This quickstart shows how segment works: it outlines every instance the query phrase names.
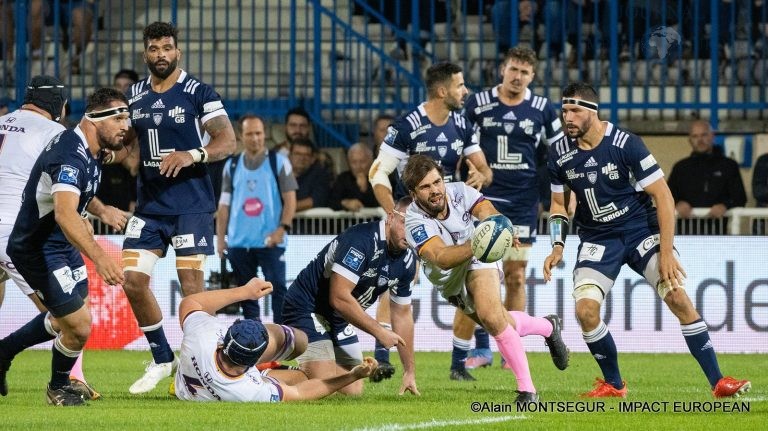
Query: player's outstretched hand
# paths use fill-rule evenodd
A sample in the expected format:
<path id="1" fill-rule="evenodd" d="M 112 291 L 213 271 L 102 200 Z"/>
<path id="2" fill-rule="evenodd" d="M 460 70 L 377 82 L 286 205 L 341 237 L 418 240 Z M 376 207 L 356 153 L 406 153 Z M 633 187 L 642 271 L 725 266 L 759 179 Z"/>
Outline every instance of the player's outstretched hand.
<path id="1" fill-rule="evenodd" d="M 374 358 L 370 357 L 365 357 L 362 363 L 356 366 L 350 371 L 357 379 L 361 379 L 369 377 L 378 366 L 378 362 Z"/>
<path id="2" fill-rule="evenodd" d="M 160 174 L 170 178 L 170 177 L 177 177 L 182 168 L 190 166 L 195 162 L 191 154 L 186 151 L 175 151 L 163 157 L 159 169 Z"/>
<path id="3" fill-rule="evenodd" d="M 273 288 L 272 283 L 258 278 L 254 277 L 247 283 L 243 287 L 247 288 L 251 299 L 256 300 L 261 298 L 267 295 L 272 292 Z"/>
<path id="4" fill-rule="evenodd" d="M 480 190 L 485 180 L 485 176 L 477 169 L 471 161 L 467 159 L 466 161 L 468 168 L 468 177 L 465 183 L 469 186 L 476 189 L 476 190 Z"/>
<path id="5" fill-rule="evenodd" d="M 399 391 L 399 395 L 404 395 L 406 391 L 407 391 L 416 396 L 420 396 L 420 393 L 416 385 L 415 374 L 411 372 L 404 372 L 401 385 Z"/>
<path id="6" fill-rule="evenodd" d="M 381 332 L 377 338 L 382 345 L 388 349 L 400 345 L 405 346 L 405 341 L 397 334 L 394 331 L 381 327 Z"/>
<path id="7" fill-rule="evenodd" d="M 114 285 L 123 284 L 125 280 L 123 269 L 117 262 L 106 254 L 103 254 L 95 259 L 94 263 L 96 271 L 108 285 Z"/>
<path id="8" fill-rule="evenodd" d="M 563 254 L 563 247 L 556 245 L 552 250 L 549 256 L 545 259 L 543 269 L 544 278 L 547 282 L 551 280 L 552 270 L 555 266 L 561 262 Z"/>

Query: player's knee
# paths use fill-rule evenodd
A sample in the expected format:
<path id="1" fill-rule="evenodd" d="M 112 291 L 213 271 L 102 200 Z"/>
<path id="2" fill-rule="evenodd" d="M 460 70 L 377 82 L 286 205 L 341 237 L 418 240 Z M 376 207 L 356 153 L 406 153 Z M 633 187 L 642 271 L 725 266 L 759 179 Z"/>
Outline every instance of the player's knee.
<path id="1" fill-rule="evenodd" d="M 583 329 L 590 330 L 596 327 L 599 323 L 601 318 L 600 315 L 600 303 L 590 299 L 583 299 L 576 302 L 576 306 L 575 309 L 577 318 Z"/>
<path id="2" fill-rule="evenodd" d="M 358 380 L 346 386 L 339 390 L 339 392 L 349 396 L 361 396 L 363 393 L 363 380 Z"/>
<path id="3" fill-rule="evenodd" d="M 72 327 L 67 332 L 68 338 L 77 345 L 71 347 L 75 348 L 80 349 L 85 345 L 89 337 L 91 332 L 91 328 L 90 321 L 86 323 L 82 323 Z"/>
<path id="4" fill-rule="evenodd" d="M 498 313 L 490 313 L 482 314 L 478 313 L 478 317 L 482 326 L 487 330 L 490 334 L 495 335 L 502 332 L 508 324 L 506 317 L 502 314 Z"/>
<path id="5" fill-rule="evenodd" d="M 141 249 L 126 249 L 122 251 L 123 265 L 127 280 L 131 278 L 131 272 L 143 274 L 151 277 L 155 264 L 160 257 L 150 251 Z"/>

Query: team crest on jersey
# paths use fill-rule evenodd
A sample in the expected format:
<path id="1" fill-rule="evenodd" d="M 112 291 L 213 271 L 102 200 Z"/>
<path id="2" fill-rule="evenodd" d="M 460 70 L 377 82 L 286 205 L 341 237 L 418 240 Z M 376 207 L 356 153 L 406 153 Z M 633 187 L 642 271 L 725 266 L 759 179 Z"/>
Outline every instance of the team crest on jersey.
<path id="1" fill-rule="evenodd" d="M 447 146 L 438 146 L 438 153 L 441 158 L 444 157 L 447 153 Z"/>
<path id="2" fill-rule="evenodd" d="M 380 275 L 377 281 L 377 286 L 379 287 L 383 287 L 387 285 L 388 283 L 388 279 L 386 276 L 382 275 Z"/>
<path id="3" fill-rule="evenodd" d="M 507 134 L 509 134 L 513 132 L 515 126 L 514 123 L 504 123 L 504 129 Z"/>
<path id="4" fill-rule="evenodd" d="M 365 259 L 365 255 L 354 247 L 350 247 L 350 248 L 344 257 L 342 261 L 345 265 L 356 271 L 359 270 L 362 264 Z"/>
<path id="5" fill-rule="evenodd" d="M 182 107 L 177 106 L 168 111 L 168 116 L 174 119 L 175 123 L 180 124 L 186 123 L 185 122 L 185 117 L 184 115 L 185 111 Z"/>
<path id="6" fill-rule="evenodd" d="M 163 114 L 161 113 L 153 113 L 153 120 L 156 125 L 160 125 L 161 121 L 162 123 Z"/>
<path id="7" fill-rule="evenodd" d="M 59 183 L 74 185 L 78 185 L 78 179 L 79 169 L 69 165 L 62 165 L 59 173 L 58 180 Z"/>
<path id="8" fill-rule="evenodd" d="M 587 173 L 587 177 L 590 182 L 590 183 L 595 184 L 597 179 L 597 172 L 595 171 L 591 171 Z"/>
<path id="9" fill-rule="evenodd" d="M 534 124 L 533 120 L 528 119 L 522 120 L 524 121 L 519 122 L 519 125 L 524 131 L 527 135 L 532 135 L 534 132 L 533 128 Z"/>

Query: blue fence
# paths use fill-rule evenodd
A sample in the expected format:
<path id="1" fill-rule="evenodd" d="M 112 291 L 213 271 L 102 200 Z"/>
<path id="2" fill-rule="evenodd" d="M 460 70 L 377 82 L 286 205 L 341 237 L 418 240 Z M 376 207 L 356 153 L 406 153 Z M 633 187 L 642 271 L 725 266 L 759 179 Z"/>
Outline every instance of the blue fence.
<path id="1" fill-rule="evenodd" d="M 751 0 L 675 0 L 585 1 L 580 5 L 570 0 L 255 0 L 93 1 L 87 11 L 73 10 L 70 3 L 57 0 L 3 1 L 0 97 L 11 98 L 11 106 L 20 104 L 27 79 L 37 73 L 60 75 L 72 88 L 73 117 L 82 113 L 84 96 L 96 87 L 111 84 L 113 74 L 124 67 L 144 73 L 142 28 L 155 20 L 176 22 L 180 29 L 181 66 L 208 83 L 221 93 L 233 118 L 249 111 L 280 121 L 288 108 L 302 104 L 310 113 L 316 125 L 315 136 L 323 146 L 347 145 L 368 131 L 374 117 L 383 112 L 398 114 L 423 100 L 422 73 L 433 61 L 448 59 L 463 65 L 468 86 L 478 89 L 496 84 L 499 52 L 517 43 L 532 46 L 540 57 L 534 87 L 557 102 L 563 84 L 573 80 L 588 80 L 600 88 L 602 116 L 650 132 L 679 132 L 678 123 L 696 116 L 710 119 L 716 128 L 738 132 L 764 132 L 767 116 L 768 2 Z"/>

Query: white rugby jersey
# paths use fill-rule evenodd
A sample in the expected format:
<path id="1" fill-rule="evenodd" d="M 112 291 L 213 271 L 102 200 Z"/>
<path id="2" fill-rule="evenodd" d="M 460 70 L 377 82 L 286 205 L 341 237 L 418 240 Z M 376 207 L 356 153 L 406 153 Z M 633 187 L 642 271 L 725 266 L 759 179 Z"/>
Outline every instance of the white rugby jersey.
<path id="1" fill-rule="evenodd" d="M 183 338 L 180 350 L 178 369 L 175 378 L 175 392 L 178 399 L 190 401 L 269 402 L 280 402 L 283 397 L 282 389 L 276 380 L 262 374 L 253 366 L 244 374 L 234 378 L 226 375 L 217 366 L 215 358 L 217 348 L 223 339 L 229 325 L 205 312 L 195 311 L 187 316 L 183 324 Z"/>
<path id="2" fill-rule="evenodd" d="M 459 245 L 471 240 L 475 220 L 472 215 L 472 211 L 476 205 L 485 199 L 481 193 L 462 182 L 445 183 L 446 199 L 448 207 L 448 214 L 445 220 L 441 220 L 434 218 L 425 212 L 414 202 L 409 205 L 406 212 L 406 236 L 409 244 L 419 252 L 421 247 L 433 237 L 438 236 L 448 246 Z M 425 274 L 430 282 L 442 291 L 453 294 L 463 286 L 468 269 L 497 268 L 497 263 L 483 263 L 474 258 L 456 267 L 445 270 L 432 263 L 422 259 Z"/>
<path id="3" fill-rule="evenodd" d="M 20 209 L 22 194 L 35 162 L 47 144 L 56 136 L 65 130 L 64 126 L 32 111 L 20 109 L 0 117 L 0 225 L 8 225 L 13 226 Z"/>

